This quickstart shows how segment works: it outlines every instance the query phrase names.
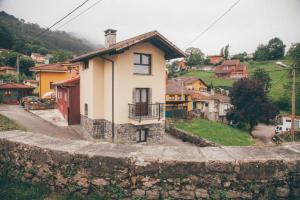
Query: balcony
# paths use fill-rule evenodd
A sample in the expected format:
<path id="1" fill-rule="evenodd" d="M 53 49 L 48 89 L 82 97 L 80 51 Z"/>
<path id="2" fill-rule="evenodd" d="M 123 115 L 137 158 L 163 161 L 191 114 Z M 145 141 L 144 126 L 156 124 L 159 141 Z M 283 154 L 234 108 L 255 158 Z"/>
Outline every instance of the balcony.
<path id="1" fill-rule="evenodd" d="M 137 103 L 135 104 L 128 104 L 129 106 L 129 119 L 140 122 L 143 120 L 151 120 L 155 119 L 159 121 L 161 119 L 164 117 L 164 104 L 162 103 L 149 104 L 145 103 Z"/>

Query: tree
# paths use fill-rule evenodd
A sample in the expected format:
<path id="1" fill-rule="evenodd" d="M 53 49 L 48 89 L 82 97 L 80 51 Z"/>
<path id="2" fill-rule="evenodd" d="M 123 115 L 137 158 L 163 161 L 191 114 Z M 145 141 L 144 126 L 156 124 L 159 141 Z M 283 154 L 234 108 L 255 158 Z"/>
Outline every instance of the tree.
<path id="1" fill-rule="evenodd" d="M 279 112 L 278 108 L 272 103 L 268 99 L 265 92 L 263 83 L 260 81 L 249 79 L 241 79 L 233 84 L 233 87 L 230 93 L 231 102 L 233 107 L 227 114 L 227 119 L 232 120 L 236 122 L 249 125 L 249 129 L 250 133 L 251 133 L 255 126 L 260 122 L 269 124 L 270 120 L 274 119 Z"/>
<path id="2" fill-rule="evenodd" d="M 186 56 L 185 60 L 188 66 L 194 66 L 203 64 L 204 62 L 205 57 L 203 52 L 198 48 L 192 47 L 189 48 L 185 50 L 187 51 L 185 52 L 187 56 Z"/>
<path id="3" fill-rule="evenodd" d="M 253 80 L 259 81 L 263 84 L 265 92 L 268 93 L 269 90 L 271 86 L 271 79 L 268 72 L 267 72 L 263 69 L 261 68 L 259 68 L 255 70 L 251 78 Z"/>
<path id="4" fill-rule="evenodd" d="M 42 55 L 44 55 L 48 54 L 48 49 L 45 48 L 45 47 L 41 47 L 36 51 Z"/>
<path id="5" fill-rule="evenodd" d="M 247 52 L 243 52 L 243 53 L 236 54 L 231 57 L 231 59 L 237 59 L 241 61 L 242 62 L 244 62 L 247 58 Z"/>
<path id="6" fill-rule="evenodd" d="M 59 51 L 55 51 L 52 58 L 50 58 L 50 63 L 64 62 L 65 61 L 72 58 L 72 53 L 68 51 L 60 50 Z"/>
<path id="7" fill-rule="evenodd" d="M 284 56 L 285 49 L 285 45 L 284 45 L 283 41 L 276 37 L 274 38 L 270 40 L 269 39 L 268 46 L 269 54 L 269 58 L 273 60 L 280 59 L 282 59 Z"/>
<path id="8" fill-rule="evenodd" d="M 261 44 L 257 47 L 257 48 L 254 54 L 253 59 L 258 61 L 262 61 L 269 60 L 270 56 L 269 58 L 269 50 L 268 46 Z"/>
<path id="9" fill-rule="evenodd" d="M 224 49 L 224 53 L 223 53 L 225 60 L 228 60 L 229 58 L 229 45 L 226 45 Z"/>
<path id="10" fill-rule="evenodd" d="M 0 48 L 10 49 L 13 45 L 13 39 L 11 35 L 11 34 L 8 29 L 3 26 L 0 26 Z"/>
<path id="11" fill-rule="evenodd" d="M 25 74 L 27 76 L 31 76 L 32 73 L 29 70 L 29 68 L 34 66 L 35 64 L 33 60 L 29 57 L 25 56 L 21 56 L 19 62 L 19 69 L 21 74 Z"/>

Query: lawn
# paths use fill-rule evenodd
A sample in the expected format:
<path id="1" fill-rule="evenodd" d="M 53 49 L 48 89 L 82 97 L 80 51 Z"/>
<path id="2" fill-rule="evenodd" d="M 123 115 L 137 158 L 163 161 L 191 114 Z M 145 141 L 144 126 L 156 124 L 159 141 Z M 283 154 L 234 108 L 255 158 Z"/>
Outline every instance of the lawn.
<path id="1" fill-rule="evenodd" d="M 21 127 L 14 122 L 8 118 L 2 115 L 0 115 L 0 131 L 15 130 L 19 129 L 23 130 L 25 129 Z"/>
<path id="2" fill-rule="evenodd" d="M 270 77 L 272 81 L 272 85 L 270 89 L 269 96 L 273 101 L 275 101 L 279 99 L 282 95 L 284 91 L 284 84 L 285 84 L 289 81 L 288 74 L 288 70 L 283 70 L 285 71 L 279 71 L 269 72 Z M 212 83 L 214 87 L 221 87 L 225 89 L 227 89 L 231 88 L 234 81 L 235 80 L 229 79 L 225 79 L 215 78 L 213 72 L 196 71 L 192 71 L 187 73 L 183 76 L 194 76 L 200 78 L 205 81 L 208 85 Z M 277 70 L 283 69 L 277 65 L 276 65 L 275 61 L 262 61 L 258 62 L 256 61 L 252 61 L 248 63 L 244 63 L 247 65 L 251 75 L 256 69 L 261 68 L 265 69 L 266 71 Z M 284 60 L 284 63 L 291 64 L 289 60 Z"/>
<path id="3" fill-rule="evenodd" d="M 194 120 L 186 121 L 182 121 L 176 122 L 175 127 L 189 132 L 193 134 L 197 135 L 213 142 L 226 146 L 248 146 L 253 145 L 256 143 L 255 142 L 252 138 L 247 132 L 234 128 L 222 123 L 216 122 L 211 121 L 203 119 L 196 119 Z"/>

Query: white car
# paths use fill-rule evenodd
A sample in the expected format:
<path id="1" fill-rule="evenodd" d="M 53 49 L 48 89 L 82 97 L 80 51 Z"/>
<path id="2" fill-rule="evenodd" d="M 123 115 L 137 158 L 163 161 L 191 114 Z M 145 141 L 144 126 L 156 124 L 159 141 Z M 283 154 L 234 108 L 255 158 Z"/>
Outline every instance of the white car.
<path id="1" fill-rule="evenodd" d="M 275 134 L 279 134 L 290 130 L 289 128 L 285 127 L 282 125 L 278 125 L 277 127 L 276 125 Z"/>

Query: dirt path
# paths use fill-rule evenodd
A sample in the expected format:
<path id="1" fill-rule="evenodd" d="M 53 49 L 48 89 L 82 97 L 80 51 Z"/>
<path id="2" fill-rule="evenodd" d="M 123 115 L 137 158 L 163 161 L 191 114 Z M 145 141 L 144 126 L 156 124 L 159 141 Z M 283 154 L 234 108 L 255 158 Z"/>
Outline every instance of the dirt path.
<path id="1" fill-rule="evenodd" d="M 25 130 L 35 133 L 40 133 L 48 136 L 60 138 L 65 139 L 83 139 L 77 132 L 70 128 L 66 127 L 60 127 L 56 126 L 45 120 L 33 114 L 26 111 L 21 107 L 18 105 L 0 105 L 0 114 L 1 114 L 11 119 L 21 126 L 25 128 L 27 129 Z"/>
<path id="2" fill-rule="evenodd" d="M 272 138 L 274 136 L 275 132 L 275 126 L 269 126 L 262 124 L 258 124 L 260 125 L 256 126 L 254 131 L 252 131 L 252 136 L 256 138 L 263 142 L 266 145 L 273 145 Z"/>

